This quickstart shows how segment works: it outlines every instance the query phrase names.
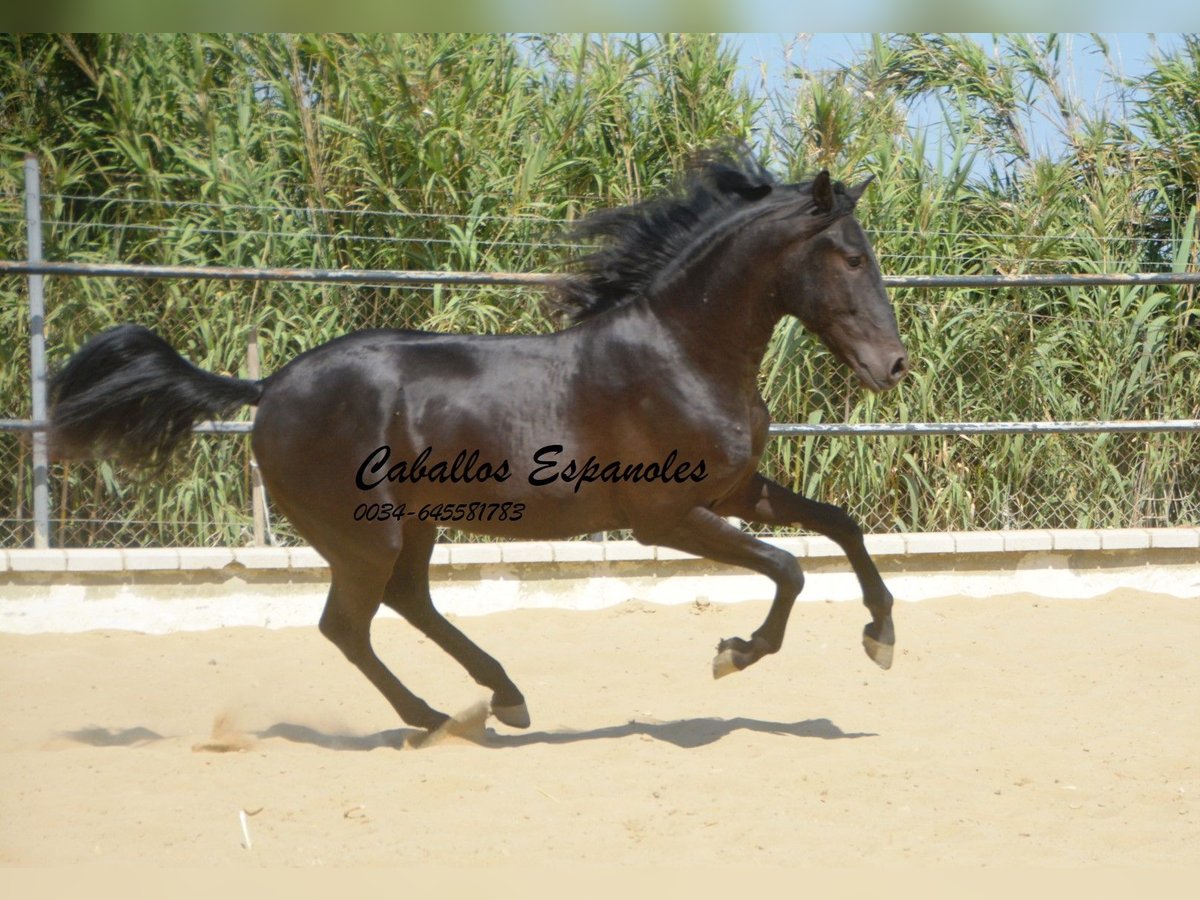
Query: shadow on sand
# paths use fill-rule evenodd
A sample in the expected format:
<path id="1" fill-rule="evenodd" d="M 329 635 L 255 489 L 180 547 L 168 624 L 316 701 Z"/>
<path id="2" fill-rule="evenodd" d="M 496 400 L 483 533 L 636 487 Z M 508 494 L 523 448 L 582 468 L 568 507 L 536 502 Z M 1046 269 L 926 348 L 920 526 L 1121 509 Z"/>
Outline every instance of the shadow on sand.
<path id="1" fill-rule="evenodd" d="M 647 722 L 631 721 L 626 724 L 579 731 L 538 731 L 516 734 L 508 733 L 500 734 L 489 728 L 477 736 L 459 735 L 473 743 L 493 749 L 517 748 L 533 745 L 554 745 L 601 740 L 612 740 L 643 736 L 686 749 L 691 749 L 714 743 L 736 732 L 754 732 L 771 735 L 828 740 L 853 739 L 877 736 L 869 732 L 844 732 L 828 719 L 813 719 L 790 723 L 781 723 L 738 717 L 733 719 L 697 718 L 666 722 Z M 277 738 L 334 750 L 366 751 L 385 747 L 398 748 L 420 744 L 425 736 L 423 731 L 402 728 L 361 736 L 326 733 L 304 725 L 280 723 L 254 735 L 260 739 Z"/>
<path id="2" fill-rule="evenodd" d="M 164 740 L 164 736 L 144 727 L 137 727 L 122 729 L 112 729 L 95 726 L 59 733 L 57 737 L 63 740 L 98 747 L 132 747 Z"/>

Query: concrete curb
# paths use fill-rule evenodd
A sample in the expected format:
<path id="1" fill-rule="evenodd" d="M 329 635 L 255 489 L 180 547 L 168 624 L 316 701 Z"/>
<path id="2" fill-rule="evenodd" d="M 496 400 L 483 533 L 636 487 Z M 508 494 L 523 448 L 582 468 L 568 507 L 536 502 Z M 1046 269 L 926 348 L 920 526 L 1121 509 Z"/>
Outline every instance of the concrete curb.
<path id="1" fill-rule="evenodd" d="M 287 548 L 164 548 L 117 550 L 7 550 L 0 554 L 0 632 L 32 634 L 117 629 L 156 633 L 244 626 L 273 628 L 316 625 L 329 589 L 329 566 L 311 547 Z M 1200 601 L 1200 528 L 1090 531 L 1031 531 L 871 535 L 866 542 L 896 599 L 901 602 L 943 597 L 992 598 L 1025 594 L 1047 599 L 1095 599 L 1119 589 Z M 647 547 L 634 542 L 574 541 L 438 545 L 433 554 L 430 576 L 434 601 L 445 614 L 469 616 L 519 609 L 595 610 L 634 600 L 652 604 L 723 603 L 769 599 L 774 591 L 766 577 L 666 548 Z M 788 537 L 770 541 L 800 558 L 807 579 L 800 601 L 861 601 L 860 587 L 838 547 L 821 537 Z"/>
<path id="2" fill-rule="evenodd" d="M 0 549 L 0 573 L 108 573 L 131 572 L 328 569 L 326 562 L 310 547 L 274 547 L 206 548 L 186 547 L 130 549 Z M 1100 550 L 1200 549 L 1200 527 L 1090 530 L 1038 530 L 983 532 L 947 532 L 867 535 L 867 550 L 876 558 L 955 554 L 1026 553 Z M 551 541 L 437 545 L 431 560 L 431 568 L 471 566 L 604 562 L 675 561 L 696 557 L 670 548 L 646 546 L 633 541 Z M 803 560 L 842 555 L 832 540 L 817 536 L 766 539 Z"/>

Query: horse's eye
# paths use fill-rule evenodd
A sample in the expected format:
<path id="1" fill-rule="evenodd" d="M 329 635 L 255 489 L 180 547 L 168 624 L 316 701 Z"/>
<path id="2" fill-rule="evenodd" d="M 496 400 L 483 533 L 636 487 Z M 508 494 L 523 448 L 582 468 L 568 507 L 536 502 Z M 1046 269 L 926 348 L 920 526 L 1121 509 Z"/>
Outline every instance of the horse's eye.
<path id="1" fill-rule="evenodd" d="M 848 265 L 852 268 L 860 268 L 864 261 L 862 256 L 851 256 L 847 258 Z"/>

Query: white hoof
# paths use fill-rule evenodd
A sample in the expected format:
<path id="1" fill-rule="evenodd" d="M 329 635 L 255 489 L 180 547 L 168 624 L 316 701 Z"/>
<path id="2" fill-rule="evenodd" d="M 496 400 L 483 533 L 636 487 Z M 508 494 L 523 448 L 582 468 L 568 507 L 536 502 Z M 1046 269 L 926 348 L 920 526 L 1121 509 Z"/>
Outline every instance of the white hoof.
<path id="1" fill-rule="evenodd" d="M 863 646 L 868 656 L 881 668 L 885 670 L 889 669 L 892 665 L 894 650 L 894 645 L 881 643 L 864 634 L 863 639 Z"/>
<path id="2" fill-rule="evenodd" d="M 715 655 L 712 666 L 714 680 L 728 675 L 740 670 L 734 662 L 733 650 L 727 649 Z"/>

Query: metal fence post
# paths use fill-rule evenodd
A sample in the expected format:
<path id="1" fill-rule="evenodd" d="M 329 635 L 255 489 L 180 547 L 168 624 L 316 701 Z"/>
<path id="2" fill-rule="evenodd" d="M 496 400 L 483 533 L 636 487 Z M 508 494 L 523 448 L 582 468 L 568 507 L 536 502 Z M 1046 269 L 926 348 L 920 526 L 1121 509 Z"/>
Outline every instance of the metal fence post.
<path id="1" fill-rule="evenodd" d="M 250 450 L 251 493 L 254 547 L 267 546 L 266 533 L 266 510 L 265 493 L 257 462 Z M 247 371 L 250 379 L 257 381 L 260 376 L 259 351 L 257 329 L 251 328 L 247 345 Z M 250 407 L 250 422 L 254 421 L 256 408 Z"/>
<path id="2" fill-rule="evenodd" d="M 32 416 L 35 422 L 44 422 L 47 417 L 47 382 L 44 326 L 45 318 L 43 275 L 29 274 L 30 349 Z M 47 433 L 39 429 L 32 432 L 34 547 L 43 550 L 49 546 L 49 502 Z M 40 172 L 36 156 L 27 153 L 24 163 L 26 190 L 26 212 L 29 263 L 40 263 L 42 259 Z"/>

